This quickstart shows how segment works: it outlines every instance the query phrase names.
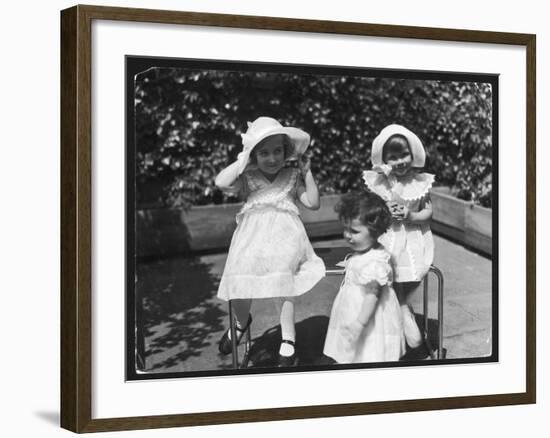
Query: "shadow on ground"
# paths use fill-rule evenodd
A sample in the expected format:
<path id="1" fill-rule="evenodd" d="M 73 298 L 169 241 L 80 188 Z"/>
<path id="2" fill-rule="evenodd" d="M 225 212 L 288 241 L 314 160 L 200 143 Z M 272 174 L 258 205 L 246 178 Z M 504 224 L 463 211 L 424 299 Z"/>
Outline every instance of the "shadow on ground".
<path id="1" fill-rule="evenodd" d="M 162 369 L 177 365 L 194 356 L 199 356 L 204 349 L 209 346 L 208 335 L 223 329 L 226 315 L 214 301 L 218 286 L 218 278 L 210 274 L 210 265 L 201 261 L 198 257 L 189 256 L 142 263 L 138 263 L 136 288 L 142 298 L 144 335 L 148 344 L 145 351 L 146 357 L 151 357 L 158 353 L 171 349 L 178 349 L 160 362 L 153 363 L 150 369 Z"/>
<path id="2" fill-rule="evenodd" d="M 296 352 L 298 360 L 298 366 L 330 365 L 336 363 L 322 353 L 329 320 L 328 316 L 314 316 L 299 322 L 296 326 Z M 266 330 L 263 334 L 252 341 L 249 367 L 276 367 L 281 337 L 281 329 L 279 325 Z M 414 361 L 430 359 L 428 347 L 424 344 L 414 349 L 407 348 L 406 354 L 402 357 L 400 361 Z M 439 347 L 438 334 L 438 320 L 428 319 L 429 344 L 434 352 Z M 424 319 L 422 315 L 415 314 L 415 318 L 420 329 L 423 332 Z"/>
<path id="3" fill-rule="evenodd" d="M 324 340 L 328 325 L 329 318 L 326 316 L 313 316 L 302 321 L 296 324 L 296 353 L 299 366 L 320 364 L 324 360 L 323 353 Z M 276 367 L 281 339 L 281 331 L 280 324 L 267 330 L 259 337 L 253 340 L 252 347 L 250 353 L 250 365 L 254 367 Z"/>

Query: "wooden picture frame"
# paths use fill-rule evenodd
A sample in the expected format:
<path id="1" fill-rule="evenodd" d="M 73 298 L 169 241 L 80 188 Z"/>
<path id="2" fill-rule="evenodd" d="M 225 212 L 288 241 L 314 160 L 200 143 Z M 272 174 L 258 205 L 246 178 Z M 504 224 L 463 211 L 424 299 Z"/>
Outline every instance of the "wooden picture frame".
<path id="1" fill-rule="evenodd" d="M 536 403 L 536 371 L 536 274 L 536 162 L 535 149 L 536 127 L 535 75 L 536 35 L 478 31 L 264 17 L 87 6 L 76 6 L 61 12 L 61 427 L 77 432 L 88 432 L 154 428 L 356 415 Z M 525 48 L 526 167 L 525 306 L 525 391 L 508 393 L 345 403 L 256 409 L 190 412 L 166 415 L 142 415 L 107 418 L 93 418 L 93 344 L 93 292 L 92 178 L 94 170 L 92 152 L 93 125 L 92 94 L 92 23 L 99 20 L 126 22 L 296 32 L 326 35 L 353 35 L 359 37 L 423 40 L 519 46 Z"/>

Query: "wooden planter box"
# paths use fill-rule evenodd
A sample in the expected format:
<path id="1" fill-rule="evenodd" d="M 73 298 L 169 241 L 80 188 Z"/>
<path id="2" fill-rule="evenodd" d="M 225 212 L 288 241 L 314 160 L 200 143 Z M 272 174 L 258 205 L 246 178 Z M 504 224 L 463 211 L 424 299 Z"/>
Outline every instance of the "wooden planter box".
<path id="1" fill-rule="evenodd" d="M 235 217 L 243 204 L 236 204 L 192 207 L 188 212 L 181 209 L 150 209 L 136 211 L 136 252 L 138 257 L 158 257 L 175 255 L 194 251 L 227 250 L 234 230 L 236 226 Z M 434 212 L 432 228 L 435 232 L 460 242 L 488 255 L 492 255 L 492 211 L 458 199 L 446 193 L 445 189 L 437 188 L 432 193 Z M 342 229 L 334 209 L 340 195 L 321 196 L 321 208 L 315 212 L 301 207 L 300 213 L 308 234 L 312 238 L 337 236 L 341 234 Z"/>
<path id="2" fill-rule="evenodd" d="M 442 188 L 437 188 L 432 191 L 431 195 L 434 213 L 431 227 L 434 232 L 441 234 L 475 249 L 487 255 L 492 255 L 492 209 L 486 208 L 476 205 L 471 202 L 461 200 L 448 194 L 448 189 Z"/>
<path id="3" fill-rule="evenodd" d="M 234 230 L 236 226 L 235 217 L 243 204 L 235 204 L 194 207 L 187 211 L 180 209 L 158 209 L 138 210 L 136 217 L 136 250 L 138 257 L 147 257 L 175 255 L 191 251 L 224 250 L 228 247 Z M 313 211 L 300 207 L 300 214 L 310 238 L 339 235 L 342 229 L 335 212 L 334 207 L 339 199 L 339 195 L 330 195 L 321 197 L 321 206 L 319 210 Z"/>

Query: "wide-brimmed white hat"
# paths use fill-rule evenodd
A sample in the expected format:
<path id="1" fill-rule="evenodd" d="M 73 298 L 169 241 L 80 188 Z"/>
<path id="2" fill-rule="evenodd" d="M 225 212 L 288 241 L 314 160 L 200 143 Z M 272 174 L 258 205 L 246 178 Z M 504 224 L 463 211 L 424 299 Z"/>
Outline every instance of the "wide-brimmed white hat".
<path id="1" fill-rule="evenodd" d="M 293 145 L 293 150 L 291 154 L 287 159 L 301 156 L 306 150 L 310 142 L 310 136 L 303 130 L 293 127 L 286 127 L 282 125 L 276 120 L 270 117 L 261 116 L 252 122 L 247 122 L 248 128 L 246 132 L 241 134 L 243 146 L 243 150 L 239 155 L 238 159 L 240 163 L 239 174 L 243 171 L 248 163 L 250 154 L 256 145 L 266 138 L 274 135 L 283 134 L 287 136 Z"/>
<path id="2" fill-rule="evenodd" d="M 390 137 L 396 134 L 403 135 L 407 140 L 411 149 L 412 159 L 412 167 L 416 167 L 420 168 L 424 167 L 426 155 L 423 145 L 418 136 L 408 129 L 403 126 L 396 124 L 391 124 L 384 128 L 373 141 L 371 156 L 371 161 L 373 166 L 381 166 L 384 164 L 383 159 L 383 149 L 384 145 Z"/>

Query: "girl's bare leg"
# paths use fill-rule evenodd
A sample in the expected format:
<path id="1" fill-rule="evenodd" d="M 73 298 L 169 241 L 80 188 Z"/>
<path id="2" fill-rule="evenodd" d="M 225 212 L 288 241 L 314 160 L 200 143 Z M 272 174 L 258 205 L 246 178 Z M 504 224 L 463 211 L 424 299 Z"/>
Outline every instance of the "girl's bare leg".
<path id="1" fill-rule="evenodd" d="M 246 330 L 250 315 L 251 299 L 236 299 L 230 301 L 232 312 L 233 313 L 232 317 L 235 321 L 236 325 L 236 336 L 237 344 L 242 338 Z M 231 333 L 231 326 L 224 333 L 218 344 L 219 352 L 224 355 L 230 354 L 233 349 L 233 345 Z"/>
<path id="2" fill-rule="evenodd" d="M 280 320 L 282 336 L 282 339 L 294 342 L 296 337 L 295 327 L 295 323 L 294 319 L 295 315 L 294 302 L 292 298 L 284 297 L 282 300 L 280 315 Z M 281 343 L 279 354 L 283 356 L 292 356 L 295 350 L 293 346 L 287 343 Z"/>
<path id="3" fill-rule="evenodd" d="M 235 299 L 231 301 L 234 313 L 236 319 L 237 327 L 241 329 L 245 327 L 248 321 L 251 305 L 251 299 Z M 231 340 L 231 334 L 229 330 L 229 337 Z"/>
<path id="4" fill-rule="evenodd" d="M 411 308 L 408 302 L 410 297 L 418 287 L 420 283 L 418 282 L 405 282 L 403 283 L 394 283 L 394 288 L 396 292 L 399 303 L 400 303 L 403 317 L 404 332 L 407 345 L 412 348 L 416 348 L 420 346 L 422 342 L 422 335 L 418 326 Z"/>

